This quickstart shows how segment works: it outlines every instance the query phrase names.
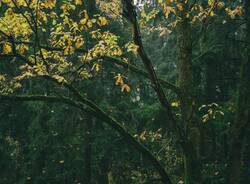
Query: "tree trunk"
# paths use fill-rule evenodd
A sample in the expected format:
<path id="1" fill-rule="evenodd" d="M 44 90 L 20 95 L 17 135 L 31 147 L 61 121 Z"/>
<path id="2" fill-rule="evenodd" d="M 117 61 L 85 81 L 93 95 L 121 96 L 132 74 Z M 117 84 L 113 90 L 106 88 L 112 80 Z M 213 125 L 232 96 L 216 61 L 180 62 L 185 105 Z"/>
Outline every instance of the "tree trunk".
<path id="1" fill-rule="evenodd" d="M 93 121 L 93 117 L 89 115 L 85 115 L 88 117 L 86 117 L 85 138 L 85 154 L 84 158 L 85 162 L 85 180 L 86 184 L 91 184 L 91 179 L 92 157 L 92 133 Z"/>
<path id="2" fill-rule="evenodd" d="M 195 116 L 193 115 L 195 103 L 195 90 L 193 73 L 192 66 L 192 45 L 191 30 L 189 22 L 185 14 L 187 7 L 183 8 L 185 9 L 180 14 L 181 20 L 177 26 L 177 59 L 178 79 L 178 83 L 183 95 L 183 98 L 181 102 L 182 119 L 184 128 L 186 133 L 186 137 L 184 143 L 183 149 L 184 155 L 184 164 L 185 184 L 196 184 L 201 183 L 200 178 L 201 174 L 199 152 L 199 130 L 197 124 L 195 126 Z"/>
<path id="3" fill-rule="evenodd" d="M 246 52 L 247 56 L 243 58 L 247 58 L 242 61 L 241 68 L 241 72 L 239 90 L 238 92 L 237 109 L 235 121 L 232 127 L 232 134 L 231 149 L 229 157 L 229 184 L 240 184 L 240 179 L 242 163 L 242 154 L 244 146 L 244 142 L 246 133 L 246 131 L 249 127 L 250 121 L 250 69 L 250 46 L 248 43 Z M 249 42 L 250 40 L 250 2 L 247 0 L 245 2 L 245 14 L 246 20 L 248 20 L 247 24 L 246 35 L 246 41 Z"/>
<path id="4" fill-rule="evenodd" d="M 201 172 L 200 163 L 200 159 L 198 159 L 196 148 L 194 146 L 191 141 L 190 141 L 185 144 L 184 157 L 184 178 L 185 184 L 200 184 L 201 182 Z"/>
<path id="5" fill-rule="evenodd" d="M 244 148 L 243 158 L 242 175 L 241 174 L 242 178 L 242 183 L 245 184 L 249 184 L 250 182 L 250 166 L 249 168 L 250 164 L 250 128 L 248 128 L 246 135 L 246 144 Z"/>
<path id="6" fill-rule="evenodd" d="M 108 148 L 101 160 L 99 164 L 99 169 L 100 169 L 98 177 L 98 183 L 107 184 L 109 184 L 109 173 L 111 172 L 110 165 L 111 167 L 112 153 L 112 148 Z"/>

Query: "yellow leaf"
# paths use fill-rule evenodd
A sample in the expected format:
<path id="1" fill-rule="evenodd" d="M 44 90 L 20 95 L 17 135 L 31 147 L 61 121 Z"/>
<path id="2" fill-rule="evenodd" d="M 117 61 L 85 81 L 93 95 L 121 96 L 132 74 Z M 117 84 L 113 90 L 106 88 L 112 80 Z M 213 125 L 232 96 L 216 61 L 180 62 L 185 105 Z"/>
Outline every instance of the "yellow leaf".
<path id="1" fill-rule="evenodd" d="M 213 5 L 215 1 L 213 0 L 208 0 L 208 4 L 209 6 Z"/>
<path id="2" fill-rule="evenodd" d="M 121 56 L 122 54 L 122 50 L 119 48 L 118 48 L 114 50 L 112 54 L 112 55 L 117 56 Z"/>
<path id="3" fill-rule="evenodd" d="M 121 90 L 123 92 L 130 92 L 131 91 L 130 87 L 126 84 L 123 84 Z"/>
<path id="4" fill-rule="evenodd" d="M 176 101 L 174 102 L 172 102 L 171 105 L 173 107 L 179 107 L 180 106 L 180 102 Z"/>
<path id="5" fill-rule="evenodd" d="M 54 7 L 55 7 L 56 1 L 57 0 L 45 0 L 45 2 L 41 4 L 43 7 L 51 9 Z"/>
<path id="6" fill-rule="evenodd" d="M 210 16 L 215 16 L 215 15 L 214 11 L 211 11 L 210 14 Z"/>
<path id="7" fill-rule="evenodd" d="M 115 84 L 118 85 L 123 85 L 124 84 L 123 79 L 121 75 L 122 74 L 117 74 L 119 75 L 115 76 L 116 80 Z"/>
<path id="8" fill-rule="evenodd" d="M 14 89 L 18 89 L 22 87 L 22 85 L 18 82 L 14 83 L 14 87 L 13 85 Z"/>
<path id="9" fill-rule="evenodd" d="M 184 9 L 184 5 L 182 3 L 178 3 L 180 4 L 177 4 L 177 7 L 179 11 L 183 11 Z"/>
<path id="10" fill-rule="evenodd" d="M 12 48 L 10 43 L 6 42 L 5 44 L 4 42 L 3 48 L 3 52 L 4 54 L 8 54 L 12 52 Z"/>
<path id="11" fill-rule="evenodd" d="M 82 0 L 75 0 L 75 4 L 78 5 L 82 5 L 82 3 L 83 5 Z"/>
<path id="12" fill-rule="evenodd" d="M 127 58 L 122 58 L 123 62 L 128 63 L 129 62 Z"/>
<path id="13" fill-rule="evenodd" d="M 98 23 L 97 21 L 98 25 L 103 26 L 107 25 L 108 22 L 106 18 L 104 17 L 99 17 L 98 19 Z"/>
<path id="14" fill-rule="evenodd" d="M 225 5 L 225 3 L 223 2 L 219 2 L 217 5 L 219 9 L 222 9 Z"/>
<path id="15" fill-rule="evenodd" d="M 170 30 L 166 28 L 165 28 L 160 32 L 159 36 L 161 37 L 171 33 L 171 30 Z"/>
<path id="16" fill-rule="evenodd" d="M 126 47 L 128 52 L 131 52 L 135 54 L 136 56 L 138 53 L 139 46 L 132 42 L 130 42 L 126 44 L 125 47 Z"/>
<path id="17" fill-rule="evenodd" d="M 208 121 L 209 120 L 209 116 L 210 115 L 206 114 L 202 117 L 202 122 L 204 122 L 204 123 Z"/>
<path id="18" fill-rule="evenodd" d="M 145 140 L 146 140 L 145 134 L 146 136 L 146 130 L 144 130 L 139 136 L 140 139 L 144 141 Z"/>
<path id="19" fill-rule="evenodd" d="M 92 21 L 88 20 L 90 21 L 87 21 L 87 26 L 90 28 L 93 26 Z"/>
<path id="20" fill-rule="evenodd" d="M 29 49 L 28 48 L 26 45 L 22 44 L 18 45 L 17 44 L 16 50 L 21 54 L 22 54 Z"/>
<path id="21" fill-rule="evenodd" d="M 67 46 L 64 50 L 64 55 L 69 55 L 73 53 L 74 52 L 74 48 L 71 46 Z"/>
<path id="22" fill-rule="evenodd" d="M 85 79 L 89 79 L 91 76 L 89 72 L 85 69 L 79 73 L 81 77 Z"/>
<path id="23" fill-rule="evenodd" d="M 87 23 L 88 19 L 86 18 L 80 20 L 80 24 L 83 26 Z"/>
<path id="24" fill-rule="evenodd" d="M 5 81 L 5 76 L 4 75 L 0 75 L 0 81 Z"/>
<path id="25" fill-rule="evenodd" d="M 76 40 L 75 46 L 76 48 L 80 48 L 83 44 L 84 43 L 83 38 L 80 38 Z"/>
<path id="26" fill-rule="evenodd" d="M 58 81 L 60 83 L 65 83 L 66 81 L 64 77 L 57 75 L 53 75 L 52 77 Z"/>
<path id="27" fill-rule="evenodd" d="M 95 63 L 92 68 L 91 70 L 95 70 L 96 72 L 100 71 L 101 67 L 99 64 Z"/>

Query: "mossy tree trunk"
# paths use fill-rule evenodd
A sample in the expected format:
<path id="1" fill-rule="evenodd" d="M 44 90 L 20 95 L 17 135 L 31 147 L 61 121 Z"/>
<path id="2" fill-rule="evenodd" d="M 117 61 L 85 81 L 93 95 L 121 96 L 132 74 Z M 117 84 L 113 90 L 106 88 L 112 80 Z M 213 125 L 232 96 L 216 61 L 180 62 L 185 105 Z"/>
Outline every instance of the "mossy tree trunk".
<path id="1" fill-rule="evenodd" d="M 237 184 L 241 183 L 240 178 L 241 174 L 242 162 L 242 155 L 247 129 L 249 129 L 250 121 L 250 46 L 248 43 L 246 50 L 246 55 L 242 61 L 241 66 L 241 70 L 240 83 L 238 93 L 237 105 L 237 109 L 235 121 L 232 127 L 232 137 L 230 154 L 229 159 L 229 184 Z M 250 2 L 247 0 L 245 2 L 245 17 L 247 21 L 246 38 L 246 42 L 250 42 Z"/>
<path id="2" fill-rule="evenodd" d="M 200 135 L 198 127 L 198 122 L 195 120 L 194 109 L 196 105 L 195 100 L 195 89 L 193 73 L 192 64 L 192 42 L 191 29 L 189 21 L 186 17 L 187 8 L 186 6 L 180 15 L 181 19 L 177 26 L 177 58 L 178 80 L 178 84 L 182 92 L 183 96 L 181 102 L 181 106 L 182 122 L 186 133 L 185 138 L 183 145 L 184 158 L 185 180 L 185 184 L 196 184 L 201 183 L 201 170 L 200 166 L 199 145 L 199 139 Z"/>

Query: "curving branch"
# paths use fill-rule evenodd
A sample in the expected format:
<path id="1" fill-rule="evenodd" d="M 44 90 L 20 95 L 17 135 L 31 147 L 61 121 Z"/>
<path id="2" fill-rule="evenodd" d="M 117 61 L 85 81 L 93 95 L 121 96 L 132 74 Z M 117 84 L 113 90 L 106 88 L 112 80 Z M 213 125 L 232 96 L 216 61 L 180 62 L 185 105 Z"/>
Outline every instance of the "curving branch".
<path id="1" fill-rule="evenodd" d="M 132 145 L 150 161 L 155 168 L 159 173 L 163 182 L 167 184 L 172 184 L 170 178 L 164 168 L 160 163 L 148 149 L 134 138 L 122 125 L 122 123 L 118 121 L 109 115 L 100 108 L 100 107 L 90 100 L 81 95 L 79 91 L 73 86 L 72 85 L 65 82 L 60 82 L 55 79 L 50 77 L 51 76 L 44 76 L 44 78 L 53 82 L 57 84 L 58 85 L 63 86 L 70 91 L 79 102 L 89 107 L 94 110 L 95 113 L 94 116 L 104 121 L 121 135 L 125 140 L 128 143 Z"/>
<path id="2" fill-rule="evenodd" d="M 71 90 L 72 93 L 77 97 L 80 102 L 79 102 L 67 97 L 45 96 L 39 95 L 17 96 L 12 96 L 0 95 L 0 102 L 5 101 L 41 101 L 45 102 L 62 103 L 75 107 L 83 111 L 84 112 L 89 113 L 95 117 L 100 119 L 107 123 L 110 126 L 122 136 L 126 142 L 133 146 L 133 147 L 145 156 L 152 163 L 155 168 L 159 173 L 161 177 L 163 182 L 167 184 L 172 184 L 170 178 L 164 168 L 151 152 L 143 145 L 139 142 L 121 125 L 122 123 L 118 121 L 109 115 L 101 109 L 93 102 L 88 99 L 84 98 L 74 87 L 64 84 L 64 86 Z"/>
<path id="3" fill-rule="evenodd" d="M 17 95 L 0 95 L 0 102 L 7 101 L 15 101 L 13 102 L 21 101 L 19 102 L 26 101 L 37 101 L 53 103 L 61 103 L 66 104 L 79 109 L 83 111 L 84 112 L 94 115 L 94 110 L 88 107 L 88 108 L 85 107 L 81 104 L 80 103 L 73 100 L 67 97 L 62 96 L 60 97 L 54 96 L 36 95 L 21 95 L 23 96 Z"/>

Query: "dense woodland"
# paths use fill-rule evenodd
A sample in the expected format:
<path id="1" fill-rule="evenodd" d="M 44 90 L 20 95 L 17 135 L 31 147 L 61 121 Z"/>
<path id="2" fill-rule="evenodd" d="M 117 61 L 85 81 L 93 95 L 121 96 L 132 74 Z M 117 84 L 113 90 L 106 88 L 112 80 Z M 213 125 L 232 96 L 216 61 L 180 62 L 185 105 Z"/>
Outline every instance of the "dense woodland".
<path id="1" fill-rule="evenodd" d="M 180 184 L 250 184 L 250 2 L 245 0 L 98 0 L 0 0 L 0 180 L 0 184 Z"/>

